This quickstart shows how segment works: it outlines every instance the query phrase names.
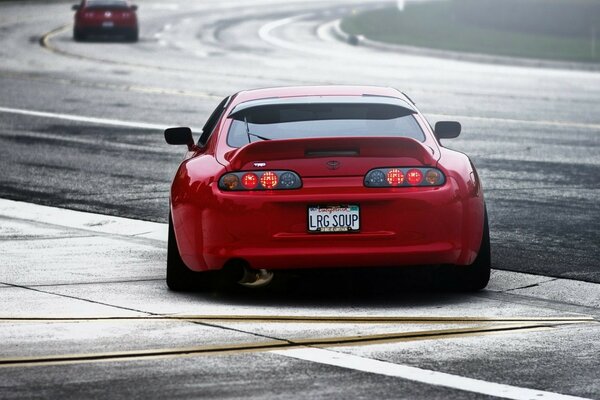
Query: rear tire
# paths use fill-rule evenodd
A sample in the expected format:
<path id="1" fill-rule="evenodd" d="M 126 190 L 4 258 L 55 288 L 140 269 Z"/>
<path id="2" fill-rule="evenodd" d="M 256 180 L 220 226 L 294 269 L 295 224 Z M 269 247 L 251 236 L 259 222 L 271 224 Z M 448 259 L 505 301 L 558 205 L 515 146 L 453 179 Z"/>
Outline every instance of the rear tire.
<path id="1" fill-rule="evenodd" d="M 481 245 L 477 256 L 473 263 L 467 266 L 453 266 L 451 277 L 452 286 L 456 289 L 464 291 L 478 291 L 484 289 L 489 282 L 491 270 L 491 252 L 487 210 L 484 210 L 484 224 Z"/>
<path id="2" fill-rule="evenodd" d="M 170 290 L 177 291 L 189 291 L 198 287 L 198 277 L 201 273 L 190 270 L 183 261 L 180 255 L 176 239 L 171 215 L 169 215 L 169 222 L 168 245 L 167 260 L 166 283 Z"/>
<path id="3" fill-rule="evenodd" d="M 79 30 L 75 29 L 74 29 L 73 33 L 73 37 L 75 41 L 79 41 L 77 42 L 83 41 L 86 39 L 86 35 Z"/>
<path id="4" fill-rule="evenodd" d="M 130 42 L 137 42 L 139 39 L 139 34 L 138 30 L 135 30 L 127 34 L 126 39 Z"/>

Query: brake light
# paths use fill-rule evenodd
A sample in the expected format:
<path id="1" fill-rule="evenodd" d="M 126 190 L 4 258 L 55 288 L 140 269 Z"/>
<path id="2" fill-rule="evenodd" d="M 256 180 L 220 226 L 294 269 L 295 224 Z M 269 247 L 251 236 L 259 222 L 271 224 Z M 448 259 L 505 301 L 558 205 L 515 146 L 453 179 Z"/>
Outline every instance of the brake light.
<path id="1" fill-rule="evenodd" d="M 230 191 L 270 190 L 274 190 L 297 189 L 302 187 L 302 182 L 300 176 L 294 172 L 290 171 L 246 171 L 240 172 L 228 173 L 222 176 L 219 180 L 218 186 L 221 190 Z"/>
<path id="2" fill-rule="evenodd" d="M 404 181 L 404 176 L 403 172 L 399 169 L 392 169 L 387 172 L 387 182 L 392 186 L 397 186 L 401 185 Z"/>
<path id="3" fill-rule="evenodd" d="M 247 173 L 243 175 L 241 180 L 242 182 L 243 187 L 247 189 L 253 189 L 257 186 L 259 181 L 257 175 L 253 173 Z"/>
<path id="4" fill-rule="evenodd" d="M 420 184 L 423 178 L 423 173 L 418 169 L 412 169 L 407 172 L 407 179 L 408 183 L 414 186 Z"/>
<path id="5" fill-rule="evenodd" d="M 277 186 L 278 180 L 277 175 L 274 173 L 269 171 L 264 173 L 260 179 L 261 185 L 266 189 L 272 189 Z"/>
<path id="6" fill-rule="evenodd" d="M 379 168 L 371 170 L 365 175 L 364 184 L 367 187 L 385 187 L 436 186 L 442 186 L 445 182 L 445 176 L 440 170 L 433 168 L 428 168 L 416 167 L 414 168 L 393 167 L 389 168 Z"/>

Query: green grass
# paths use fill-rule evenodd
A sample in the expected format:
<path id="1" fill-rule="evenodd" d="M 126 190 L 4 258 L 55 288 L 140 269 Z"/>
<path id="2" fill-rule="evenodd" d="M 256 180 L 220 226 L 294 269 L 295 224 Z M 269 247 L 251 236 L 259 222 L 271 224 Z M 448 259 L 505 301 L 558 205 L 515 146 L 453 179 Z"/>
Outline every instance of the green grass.
<path id="1" fill-rule="evenodd" d="M 463 52 L 479 53 L 506 56 L 581 62 L 600 62 L 600 0 L 450 0 L 419 3 L 409 3 L 402 12 L 394 7 L 365 12 L 347 17 L 342 22 L 342 29 L 350 34 L 361 35 L 373 40 L 391 43 Z M 595 29 L 595 54 L 592 53 L 592 36 Z"/>

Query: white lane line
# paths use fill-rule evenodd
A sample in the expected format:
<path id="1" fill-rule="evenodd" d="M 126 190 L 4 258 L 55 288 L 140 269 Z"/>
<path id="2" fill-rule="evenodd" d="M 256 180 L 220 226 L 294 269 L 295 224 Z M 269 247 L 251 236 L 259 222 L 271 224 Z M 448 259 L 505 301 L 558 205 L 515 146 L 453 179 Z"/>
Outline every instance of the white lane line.
<path id="1" fill-rule="evenodd" d="M 126 127 L 142 129 L 154 129 L 163 130 L 171 126 L 157 124 L 91 117 L 59 113 L 45 112 L 12 108 L 0 107 L 0 113 L 8 113 L 40 117 L 66 120 L 104 125 Z M 505 118 L 469 116 L 461 115 L 454 115 L 431 113 L 427 113 L 426 116 L 435 119 L 452 119 L 469 120 L 502 123 L 520 124 L 542 126 L 565 127 L 587 129 L 600 130 L 600 124 L 588 124 L 571 122 L 555 121 L 545 121 L 525 120 Z M 140 91 L 149 92 L 158 92 L 162 89 L 138 88 L 132 88 Z"/>
<path id="2" fill-rule="evenodd" d="M 315 51 L 314 49 L 308 47 L 297 45 L 288 41 L 280 39 L 272 35 L 271 32 L 276 29 L 292 23 L 311 15 L 312 14 L 303 14 L 295 16 L 273 21 L 261 26 L 258 32 L 259 37 L 264 41 L 278 47 L 290 50 L 301 52 L 317 54 L 321 54 L 322 52 Z"/>
<path id="3" fill-rule="evenodd" d="M 14 114 L 38 117 L 57 119 L 105 125 L 144 129 L 151 129 L 164 130 L 170 126 L 165 125 L 139 122 L 123 121 L 123 120 L 99 118 L 57 113 L 36 111 L 30 110 L 0 107 L 0 112 Z"/>
<path id="4" fill-rule="evenodd" d="M 422 383 L 503 398 L 517 400 L 580 400 L 584 398 L 544 391 L 524 388 L 481 380 L 403 365 L 396 364 L 328 350 L 315 348 L 296 349 L 271 351 L 271 353 L 302 360 L 382 375 L 396 377 Z"/>

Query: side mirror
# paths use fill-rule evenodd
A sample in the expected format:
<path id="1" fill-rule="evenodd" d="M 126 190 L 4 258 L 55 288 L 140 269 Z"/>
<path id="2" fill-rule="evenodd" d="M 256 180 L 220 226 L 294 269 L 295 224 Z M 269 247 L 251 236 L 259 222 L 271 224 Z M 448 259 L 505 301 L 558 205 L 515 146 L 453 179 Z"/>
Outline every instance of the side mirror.
<path id="1" fill-rule="evenodd" d="M 194 147 L 194 142 L 192 132 L 189 127 L 176 127 L 164 130 L 164 136 L 167 143 L 173 145 L 186 145 L 190 148 Z"/>
<path id="2" fill-rule="evenodd" d="M 80 6 L 76 4 L 77 5 L 74 5 L 70 8 L 74 11 L 75 11 L 79 10 Z"/>
<path id="3" fill-rule="evenodd" d="M 449 139 L 458 137 L 461 131 L 461 123 L 454 121 L 440 121 L 435 124 L 435 128 L 434 130 L 435 134 L 438 139 Z"/>
<path id="4" fill-rule="evenodd" d="M 138 7 L 138 6 L 134 4 L 130 6 L 130 9 L 133 11 L 137 11 Z"/>

